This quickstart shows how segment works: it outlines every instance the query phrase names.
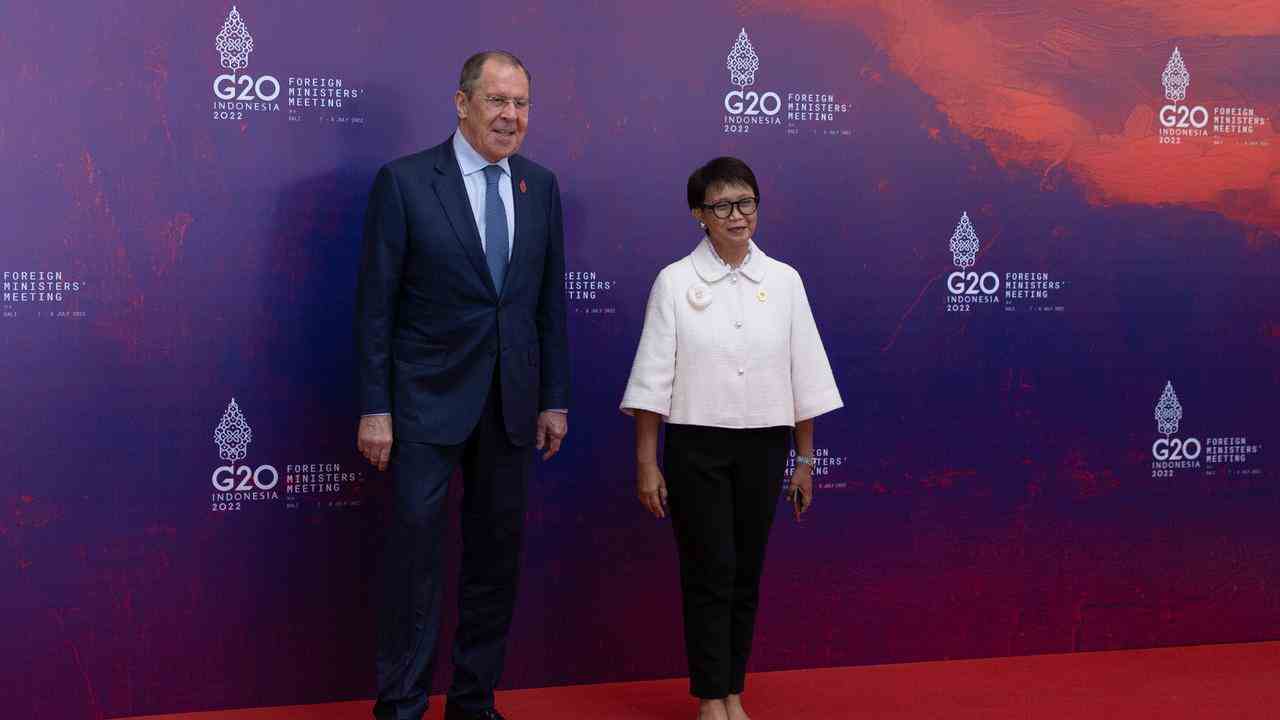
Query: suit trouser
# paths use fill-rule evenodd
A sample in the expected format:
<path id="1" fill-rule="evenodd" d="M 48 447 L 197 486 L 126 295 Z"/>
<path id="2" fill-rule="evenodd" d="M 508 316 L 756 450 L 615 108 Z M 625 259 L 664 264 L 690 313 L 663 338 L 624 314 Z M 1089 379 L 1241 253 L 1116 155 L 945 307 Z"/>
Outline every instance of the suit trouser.
<path id="1" fill-rule="evenodd" d="M 464 490 L 461 518 L 463 549 L 459 595 L 459 620 L 453 651 L 454 674 L 448 701 L 471 713 L 491 707 L 504 662 L 507 636 L 515 603 L 524 519 L 526 485 L 532 459 L 531 448 L 511 445 L 503 422 L 500 387 L 495 375 L 478 424 L 464 443 L 455 446 L 394 441 L 391 462 L 394 490 L 394 516 L 382 554 L 379 582 L 377 657 L 377 699 L 374 717 L 398 720 L 419 720 L 426 710 L 435 666 L 442 605 L 441 548 L 446 523 L 445 510 L 449 477 L 460 463 Z"/>
<path id="2" fill-rule="evenodd" d="M 777 507 L 792 428 L 733 429 L 667 424 L 665 436 L 664 467 L 669 506 L 679 554 L 685 640 L 692 695 L 708 700 L 743 692 L 759 599 L 759 587 L 768 537 Z"/>

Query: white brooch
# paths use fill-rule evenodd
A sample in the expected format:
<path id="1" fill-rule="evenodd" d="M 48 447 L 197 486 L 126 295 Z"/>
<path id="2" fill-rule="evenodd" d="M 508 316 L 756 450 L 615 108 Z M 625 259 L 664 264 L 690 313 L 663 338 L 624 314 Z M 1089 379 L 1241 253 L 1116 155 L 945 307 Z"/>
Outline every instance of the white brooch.
<path id="1" fill-rule="evenodd" d="M 712 295 L 708 286 L 702 283 L 696 283 L 689 288 L 687 293 L 687 297 L 691 305 L 696 309 L 701 310 L 707 307 L 712 302 Z"/>

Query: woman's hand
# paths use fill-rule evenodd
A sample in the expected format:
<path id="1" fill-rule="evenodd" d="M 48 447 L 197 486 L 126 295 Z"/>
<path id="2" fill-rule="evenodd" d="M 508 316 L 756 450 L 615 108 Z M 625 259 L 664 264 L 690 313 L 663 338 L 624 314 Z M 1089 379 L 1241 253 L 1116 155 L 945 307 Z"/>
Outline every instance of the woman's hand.
<path id="1" fill-rule="evenodd" d="M 667 496 L 667 490 L 664 477 L 656 462 L 652 463 L 642 463 L 638 465 L 637 476 L 637 494 L 642 505 L 656 517 L 660 519 L 665 517 L 665 507 Z"/>
<path id="2" fill-rule="evenodd" d="M 799 491 L 801 498 L 798 508 L 793 503 L 793 512 L 797 521 L 809 508 L 813 501 L 812 467 L 807 464 L 797 463 L 791 480 L 792 492 Z"/>

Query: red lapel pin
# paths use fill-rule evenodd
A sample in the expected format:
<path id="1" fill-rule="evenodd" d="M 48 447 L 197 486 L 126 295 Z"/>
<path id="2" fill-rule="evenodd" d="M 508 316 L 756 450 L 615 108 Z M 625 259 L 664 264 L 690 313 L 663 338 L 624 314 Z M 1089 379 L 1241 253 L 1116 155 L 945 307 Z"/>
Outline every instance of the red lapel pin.
<path id="1" fill-rule="evenodd" d="M 525 180 L 521 179 L 519 183 L 519 188 L 521 193 L 527 193 L 527 186 Z"/>

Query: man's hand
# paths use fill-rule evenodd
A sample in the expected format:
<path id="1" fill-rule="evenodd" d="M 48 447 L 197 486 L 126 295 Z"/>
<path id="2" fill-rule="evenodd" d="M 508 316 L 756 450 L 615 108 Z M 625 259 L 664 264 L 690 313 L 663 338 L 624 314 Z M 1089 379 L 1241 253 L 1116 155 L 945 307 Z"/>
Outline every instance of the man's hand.
<path id="1" fill-rule="evenodd" d="M 393 441 L 392 420 L 390 415 L 363 416 L 359 421 L 357 444 L 360 453 L 373 465 L 380 471 L 385 470 L 388 464 Z"/>
<path id="2" fill-rule="evenodd" d="M 567 413 L 547 410 L 540 413 L 537 419 L 536 448 L 540 450 L 546 450 L 543 454 L 543 461 L 548 460 L 558 452 L 562 442 L 567 433 Z"/>

